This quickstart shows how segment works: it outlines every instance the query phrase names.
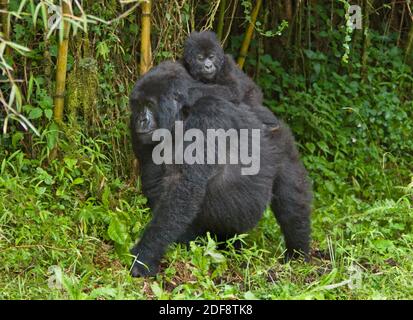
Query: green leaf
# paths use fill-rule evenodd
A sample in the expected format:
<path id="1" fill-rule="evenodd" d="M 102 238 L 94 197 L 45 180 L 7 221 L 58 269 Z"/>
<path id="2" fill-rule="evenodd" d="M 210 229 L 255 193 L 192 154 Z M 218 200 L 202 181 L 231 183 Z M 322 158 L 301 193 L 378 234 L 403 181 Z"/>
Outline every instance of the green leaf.
<path id="1" fill-rule="evenodd" d="M 316 148 L 314 144 L 312 143 L 306 143 L 305 145 L 310 152 L 310 153 L 314 153 L 314 152 Z"/>
<path id="2" fill-rule="evenodd" d="M 79 177 L 80 178 L 76 178 L 72 183 L 73 185 L 77 185 L 82 184 L 84 183 L 84 179 Z"/>
<path id="3" fill-rule="evenodd" d="M 114 217 L 113 219 L 112 217 L 108 230 L 108 234 L 109 238 L 117 243 L 121 244 L 125 244 L 127 242 L 128 238 L 127 228 L 118 218 Z"/>
<path id="4" fill-rule="evenodd" d="M 247 291 L 246 293 L 245 291 L 244 298 L 247 300 L 258 300 L 258 299 L 251 291 Z"/>
<path id="5" fill-rule="evenodd" d="M 34 120 L 32 119 L 37 119 L 41 117 L 43 113 L 43 110 L 40 108 L 35 108 L 31 110 L 29 114 L 28 118 Z"/>
<path id="6" fill-rule="evenodd" d="M 12 143 L 13 147 L 16 147 L 18 142 L 19 142 L 23 139 L 23 135 L 24 136 L 22 132 L 15 132 L 17 133 L 13 134 L 12 139 Z"/>
<path id="7" fill-rule="evenodd" d="M 161 298 L 163 294 L 163 290 L 162 289 L 157 282 L 154 282 L 151 286 L 151 288 L 156 297 L 159 299 Z"/>
<path id="8" fill-rule="evenodd" d="M 105 207 L 109 207 L 110 203 L 110 199 L 111 189 L 106 185 L 105 184 L 104 190 L 102 194 L 102 203 L 103 203 Z"/>
<path id="9" fill-rule="evenodd" d="M 102 288 L 98 288 L 91 291 L 90 296 L 93 300 L 94 299 L 101 297 L 110 298 L 115 298 L 117 293 L 116 289 L 112 288 L 104 287 L 100 287 Z"/>
<path id="10" fill-rule="evenodd" d="M 51 120 L 51 119 L 53 115 L 53 110 L 51 109 L 48 109 L 44 110 L 44 113 L 47 119 L 50 120 Z"/>
<path id="11" fill-rule="evenodd" d="M 377 239 L 372 241 L 373 243 L 373 244 L 379 252 L 383 253 L 394 247 L 394 245 L 392 241 L 391 240 L 383 239 Z"/>
<path id="12" fill-rule="evenodd" d="M 327 145 L 324 141 L 319 141 L 317 144 L 319 148 L 323 150 L 325 153 L 329 153 L 329 149 Z"/>
<path id="13" fill-rule="evenodd" d="M 78 161 L 77 159 L 74 159 L 66 157 L 65 156 L 64 161 L 66 165 L 70 170 L 74 170 L 75 167 Z"/>
<path id="14" fill-rule="evenodd" d="M 225 256 L 220 253 L 216 251 L 211 250 L 206 252 L 206 255 L 209 255 L 214 263 L 221 263 L 225 261 Z"/>
<path id="15" fill-rule="evenodd" d="M 319 63 L 315 63 L 314 66 L 314 70 L 316 74 L 317 75 L 319 75 L 320 74 L 321 66 Z"/>
<path id="16" fill-rule="evenodd" d="M 52 123 L 50 126 L 46 136 L 47 141 L 47 145 L 50 151 L 52 149 L 56 146 L 58 135 L 58 126 L 56 123 Z"/>
<path id="17" fill-rule="evenodd" d="M 99 42 L 96 47 L 97 53 L 97 57 L 101 56 L 104 60 L 107 60 L 108 56 L 110 51 L 109 48 L 105 42 Z"/>
<path id="18" fill-rule="evenodd" d="M 30 101 L 31 93 L 32 95 L 33 89 L 34 77 L 32 73 L 30 76 L 28 89 L 27 90 L 27 96 L 26 100 L 29 101 Z"/>

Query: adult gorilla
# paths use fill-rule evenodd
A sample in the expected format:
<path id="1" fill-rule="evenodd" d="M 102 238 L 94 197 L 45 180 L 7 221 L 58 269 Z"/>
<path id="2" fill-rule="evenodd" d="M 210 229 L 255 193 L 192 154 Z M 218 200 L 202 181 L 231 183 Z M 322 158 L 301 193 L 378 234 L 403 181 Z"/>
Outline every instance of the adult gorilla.
<path id="1" fill-rule="evenodd" d="M 307 256 L 309 251 L 310 231 L 310 209 L 311 195 L 306 172 L 299 159 L 292 134 L 286 125 L 282 123 L 277 131 L 262 130 L 262 124 L 246 105 L 242 104 L 238 106 L 229 101 L 231 97 L 213 85 L 200 84 L 193 80 L 181 64 L 170 62 L 164 62 L 147 73 L 137 82 L 130 96 L 131 115 L 131 130 L 133 149 L 141 164 L 143 192 L 148 198 L 154 216 L 146 228 L 141 239 L 131 251 L 136 257 L 132 269 L 132 276 L 149 276 L 157 273 L 160 261 L 169 245 L 174 242 L 187 242 L 208 231 L 223 239 L 249 230 L 256 225 L 270 201 L 285 238 L 287 249 L 287 257 L 293 256 L 295 252 L 300 252 Z M 241 175 L 242 164 L 155 164 L 152 157 L 153 150 L 159 142 L 152 141 L 151 137 L 155 129 L 161 128 L 170 130 L 174 138 L 175 120 L 183 120 L 183 132 L 193 128 L 200 129 L 206 138 L 208 129 L 235 129 L 239 133 L 241 129 L 260 129 L 260 169 L 256 175 Z M 251 154 L 251 142 L 248 153 Z"/>

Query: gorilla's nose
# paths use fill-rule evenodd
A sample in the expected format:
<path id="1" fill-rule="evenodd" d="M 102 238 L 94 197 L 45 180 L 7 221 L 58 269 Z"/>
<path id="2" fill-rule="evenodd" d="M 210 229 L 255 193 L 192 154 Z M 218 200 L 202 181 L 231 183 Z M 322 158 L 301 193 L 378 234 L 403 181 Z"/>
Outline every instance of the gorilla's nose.
<path id="1" fill-rule="evenodd" d="M 147 125 L 149 121 L 148 117 L 145 115 L 144 117 L 139 120 L 140 121 L 140 125 L 143 126 Z"/>
<path id="2" fill-rule="evenodd" d="M 148 113 L 144 113 L 146 114 L 141 115 L 138 121 L 139 121 L 139 127 L 144 130 L 148 128 L 150 124 L 150 119 Z"/>
<path id="3" fill-rule="evenodd" d="M 146 108 L 138 115 L 137 120 L 137 129 L 138 133 L 145 133 L 150 131 L 154 129 L 153 115 L 149 109 Z"/>

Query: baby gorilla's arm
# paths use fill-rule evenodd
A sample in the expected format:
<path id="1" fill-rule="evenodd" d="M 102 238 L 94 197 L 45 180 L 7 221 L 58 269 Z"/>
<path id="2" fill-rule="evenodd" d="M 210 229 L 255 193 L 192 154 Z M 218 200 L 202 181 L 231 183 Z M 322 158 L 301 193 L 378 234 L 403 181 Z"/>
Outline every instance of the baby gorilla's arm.
<path id="1" fill-rule="evenodd" d="M 239 104 L 241 101 L 241 95 L 236 92 L 230 88 L 226 86 L 214 84 L 205 84 L 198 82 L 194 82 L 188 89 L 188 98 L 187 105 L 192 106 L 195 102 L 201 98 L 209 96 L 217 98 L 221 98 L 227 101 L 229 101 L 235 104 Z"/>

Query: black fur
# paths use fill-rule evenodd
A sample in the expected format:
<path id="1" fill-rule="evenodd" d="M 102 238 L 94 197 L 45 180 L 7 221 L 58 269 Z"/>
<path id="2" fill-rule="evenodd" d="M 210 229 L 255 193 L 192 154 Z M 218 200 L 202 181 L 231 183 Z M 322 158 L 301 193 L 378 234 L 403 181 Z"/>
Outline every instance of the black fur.
<path id="1" fill-rule="evenodd" d="M 238 100 L 234 103 L 242 102 L 250 106 L 255 114 L 261 122 L 267 125 L 275 127 L 278 125 L 278 120 L 273 116 L 268 117 L 267 114 L 255 109 L 255 106 L 263 106 L 263 95 L 261 89 L 255 84 L 253 80 L 244 73 L 238 66 L 231 55 L 225 55 L 223 50 L 214 32 L 208 31 L 202 32 L 192 32 L 185 42 L 183 60 L 183 64 L 194 79 L 207 83 L 220 85 L 228 88 Z M 198 54 L 205 56 L 213 54 L 216 58 L 216 70 L 213 78 L 207 78 L 202 74 L 200 65 L 196 58 Z"/>
<path id="2" fill-rule="evenodd" d="M 274 132 L 261 130 L 261 145 L 260 172 L 255 175 L 241 175 L 241 165 L 227 164 L 221 165 L 193 164 L 155 165 L 152 161 L 152 151 L 155 145 L 142 139 L 136 131 L 135 119 L 147 100 L 155 101 L 153 108 L 158 127 L 174 130 L 173 122 L 177 119 L 184 119 L 184 129 L 197 128 L 206 133 L 206 129 L 262 129 L 262 122 L 251 112 L 251 108 L 244 104 L 237 105 L 228 101 L 227 97 L 213 96 L 208 86 L 204 87 L 193 81 L 184 68 L 179 63 L 165 62 L 154 68 L 140 79 L 133 89 L 130 99 L 132 113 L 131 120 L 131 132 L 134 151 L 141 165 L 143 193 L 148 197 L 153 216 L 142 237 L 132 250 L 138 261 L 133 261 L 132 276 L 149 276 L 157 273 L 160 261 L 169 245 L 174 242 L 187 242 L 209 231 L 221 238 L 225 238 L 248 231 L 256 225 L 267 205 L 271 203 L 285 237 L 288 257 L 293 256 L 295 250 L 307 256 L 309 251 L 310 231 L 310 212 L 311 194 L 306 171 L 300 161 L 293 137 L 288 127 L 280 121 L 280 128 Z M 194 86 L 198 94 L 196 102 L 191 93 Z M 188 113 L 183 117 L 182 110 L 189 105 Z"/>

